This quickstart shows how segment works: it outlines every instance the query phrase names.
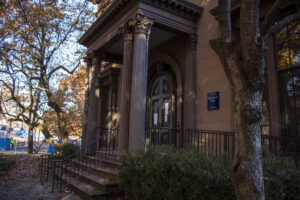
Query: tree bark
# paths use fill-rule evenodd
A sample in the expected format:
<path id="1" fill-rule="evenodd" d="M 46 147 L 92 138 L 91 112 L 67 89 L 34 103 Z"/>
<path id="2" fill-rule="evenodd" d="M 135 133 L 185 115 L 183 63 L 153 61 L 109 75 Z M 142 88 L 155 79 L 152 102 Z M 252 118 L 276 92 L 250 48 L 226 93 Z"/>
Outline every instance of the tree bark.
<path id="1" fill-rule="evenodd" d="M 262 98 L 264 82 L 265 54 L 265 46 L 263 38 L 260 36 L 259 21 L 259 12 L 260 0 L 241 0 L 240 23 L 240 31 L 239 42 L 235 41 L 232 32 L 230 12 L 231 6 L 231 0 L 219 0 L 219 5 L 216 16 L 219 24 L 221 34 L 220 38 L 211 41 L 211 46 L 218 55 L 233 91 L 234 120 L 235 138 L 235 153 L 232 168 L 232 179 L 238 200 L 265 200 L 262 166 L 261 143 L 262 104 Z"/>
<path id="2" fill-rule="evenodd" d="M 34 127 L 32 125 L 28 124 L 28 148 L 27 150 L 28 154 L 33 154 L 33 131 Z"/>

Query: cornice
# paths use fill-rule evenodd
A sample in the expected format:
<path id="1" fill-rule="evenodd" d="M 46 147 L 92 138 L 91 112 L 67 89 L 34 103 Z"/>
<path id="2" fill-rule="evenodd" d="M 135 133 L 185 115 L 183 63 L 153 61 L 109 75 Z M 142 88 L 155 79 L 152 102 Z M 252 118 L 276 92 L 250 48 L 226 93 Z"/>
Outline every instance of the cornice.
<path id="1" fill-rule="evenodd" d="M 99 17 L 97 19 L 92 25 L 83 35 L 78 41 L 80 44 L 85 45 L 86 45 L 91 38 L 97 33 L 98 33 L 100 29 L 104 27 L 106 25 L 116 17 L 118 13 L 126 7 L 130 1 L 134 1 L 132 0 L 115 0 L 109 8 Z"/>
<path id="2" fill-rule="evenodd" d="M 87 45 L 90 40 L 102 29 L 114 19 L 129 3 L 134 1 L 139 2 L 143 2 L 157 7 L 158 5 L 164 9 L 174 13 L 175 12 L 179 14 L 181 16 L 185 16 L 190 19 L 194 21 L 196 21 L 200 16 L 202 12 L 202 7 L 185 0 L 115 0 L 110 6 L 94 23 L 83 35 L 78 41 L 79 43 L 83 45 Z"/>
<path id="3" fill-rule="evenodd" d="M 192 20 L 193 21 L 195 21 L 201 16 L 203 9 L 201 6 L 197 5 L 186 0 L 140 0 L 145 3 L 152 4 L 159 7 L 169 11 L 173 13 L 176 13 L 181 16 L 184 16 Z"/>

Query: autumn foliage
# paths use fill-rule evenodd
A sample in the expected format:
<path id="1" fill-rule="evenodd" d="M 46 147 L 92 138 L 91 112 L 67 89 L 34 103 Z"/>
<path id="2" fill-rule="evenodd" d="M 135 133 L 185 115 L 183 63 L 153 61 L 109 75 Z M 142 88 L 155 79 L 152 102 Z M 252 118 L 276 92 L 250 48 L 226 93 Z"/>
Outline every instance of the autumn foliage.
<path id="1" fill-rule="evenodd" d="M 80 100 L 81 89 L 84 89 L 81 84 L 85 81 L 83 77 L 80 77 L 81 71 L 77 68 L 82 64 L 81 62 L 85 49 L 78 44 L 77 40 L 90 25 L 95 18 L 93 11 L 93 6 L 88 0 L 6 0 L 0 2 L 0 87 L 5 89 L 0 91 L 0 114 L 10 117 L 10 121 L 24 121 L 29 127 L 28 147 L 28 152 L 32 154 L 32 143 L 33 145 L 32 133 L 34 128 L 39 127 L 49 143 L 57 147 L 59 146 L 56 140 L 52 137 L 54 133 L 60 137 L 62 143 L 67 143 L 69 134 L 80 134 L 78 122 L 80 118 L 81 106 L 82 100 Z M 15 106 L 18 113 L 13 115 L 5 109 L 5 103 L 9 103 Z M 20 90 L 25 98 L 19 98 Z M 80 85 L 80 89 L 75 88 Z M 79 94 L 79 98 L 74 96 Z M 67 78 L 69 74 L 71 78 Z"/>
<path id="2" fill-rule="evenodd" d="M 62 79 L 59 84 L 59 88 L 55 94 L 55 97 L 57 102 L 65 112 L 67 121 L 67 127 L 69 131 L 69 136 L 76 136 L 81 135 L 81 126 L 84 102 L 84 95 L 86 88 L 86 79 L 87 81 L 86 72 L 86 66 L 82 66 L 77 72 L 75 72 L 69 76 Z M 46 114 L 44 119 L 48 121 L 49 129 L 52 134 L 59 134 L 59 131 L 57 129 L 57 125 L 56 121 L 58 120 L 56 114 L 53 110 L 48 110 Z"/>

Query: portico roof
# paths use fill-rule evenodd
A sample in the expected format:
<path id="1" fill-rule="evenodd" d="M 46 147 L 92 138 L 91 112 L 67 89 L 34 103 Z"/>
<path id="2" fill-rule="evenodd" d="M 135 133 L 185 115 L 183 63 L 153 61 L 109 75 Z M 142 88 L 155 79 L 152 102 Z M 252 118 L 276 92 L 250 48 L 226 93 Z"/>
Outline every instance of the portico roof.
<path id="1" fill-rule="evenodd" d="M 91 46 L 91 42 L 94 44 L 95 38 L 99 37 L 99 33 L 105 34 L 106 30 L 114 23 L 119 22 L 111 29 L 112 33 L 108 36 L 106 36 L 106 42 L 116 36 L 117 31 L 112 31 L 114 28 L 114 30 L 128 18 L 129 18 L 138 10 L 144 13 L 148 17 L 152 19 L 155 23 L 165 25 L 172 29 L 180 31 L 184 33 L 195 33 L 196 27 L 195 22 L 200 16 L 202 12 L 202 7 L 185 0 L 115 0 L 110 6 L 95 22 L 85 33 L 79 40 L 79 43 L 88 47 Z M 98 42 L 98 46 L 93 48 L 100 47 L 102 42 Z"/>

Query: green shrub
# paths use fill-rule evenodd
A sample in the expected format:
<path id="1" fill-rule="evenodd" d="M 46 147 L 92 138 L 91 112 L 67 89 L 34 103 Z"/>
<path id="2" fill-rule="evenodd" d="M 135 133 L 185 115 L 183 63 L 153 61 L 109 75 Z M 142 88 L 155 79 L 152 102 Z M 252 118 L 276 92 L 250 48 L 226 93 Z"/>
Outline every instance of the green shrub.
<path id="1" fill-rule="evenodd" d="M 296 169 L 295 165 L 292 159 L 288 158 L 279 158 L 268 152 L 264 152 L 263 158 L 263 164 L 264 178 L 265 188 L 266 200 L 300 200 L 300 171 Z"/>
<path id="2" fill-rule="evenodd" d="M 200 200 L 204 199 L 215 200 L 222 199 L 227 200 L 234 199 L 235 195 L 233 191 L 233 187 L 231 183 L 229 169 L 229 164 L 223 160 L 219 160 L 212 156 L 200 155 L 185 150 L 175 151 L 171 149 L 161 149 L 159 150 L 153 150 L 141 151 L 136 154 L 126 153 L 121 155 L 122 168 L 119 172 L 119 180 L 121 186 L 124 190 L 128 199 L 143 200 L 163 200 Z"/>
<path id="3" fill-rule="evenodd" d="M 10 159 L 6 159 L 0 158 L 0 172 L 4 171 L 8 171 L 15 162 L 14 160 Z"/>
<path id="4" fill-rule="evenodd" d="M 80 149 L 81 148 L 77 145 L 69 143 L 70 144 L 66 144 L 66 146 L 64 146 L 62 150 L 61 155 L 63 158 L 67 158 L 68 157 Z"/>
<path id="5" fill-rule="evenodd" d="M 125 192 L 127 198 L 131 200 L 195 200 L 215 200 L 219 199 L 226 200 L 236 200 L 234 189 L 230 177 L 230 164 L 225 158 L 221 157 L 217 158 L 211 155 L 194 153 L 191 151 L 183 150 L 175 151 L 171 149 L 159 149 L 155 150 L 140 151 L 136 153 L 123 153 L 121 156 L 122 168 L 120 169 L 118 177 L 122 188 Z M 278 158 L 269 153 L 264 153 L 263 165 L 266 197 L 267 200 L 289 200 L 300 199 L 300 176 L 294 165 L 292 160 L 285 158 Z"/>

